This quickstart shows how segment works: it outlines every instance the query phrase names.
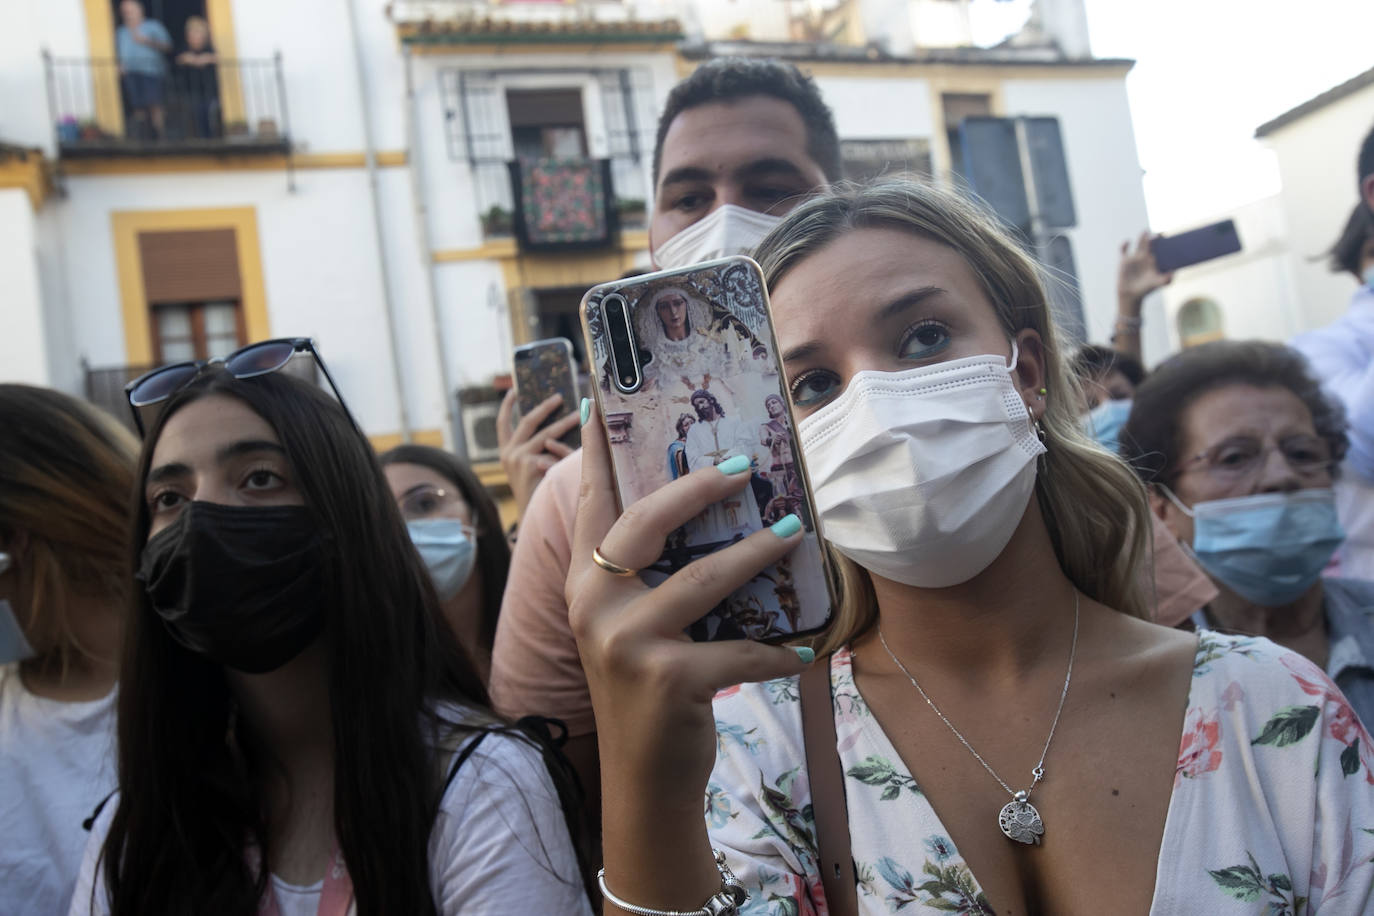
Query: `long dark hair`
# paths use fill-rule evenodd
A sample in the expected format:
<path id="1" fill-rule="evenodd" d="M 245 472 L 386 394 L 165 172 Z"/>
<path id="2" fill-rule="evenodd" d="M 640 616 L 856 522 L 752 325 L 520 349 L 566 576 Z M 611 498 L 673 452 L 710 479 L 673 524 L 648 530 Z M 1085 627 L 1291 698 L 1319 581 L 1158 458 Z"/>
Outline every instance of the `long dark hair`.
<path id="1" fill-rule="evenodd" d="M 495 637 L 497 621 L 510 567 L 510 548 L 502 528 L 498 508 L 472 469 L 456 455 L 430 446 L 409 444 L 395 447 L 380 456 L 380 464 L 384 467 L 392 464 L 407 463 L 427 467 L 453 484 L 458 490 L 464 502 L 471 508 L 478 532 L 476 565 L 482 577 L 481 626 L 479 637 L 482 649 L 490 653 Z"/>
<path id="2" fill-rule="evenodd" d="M 323 637 L 328 655 L 334 758 L 334 826 L 361 913 L 434 914 L 430 888 L 428 844 L 442 789 L 435 762 L 435 743 L 468 727 L 442 721 L 436 703 L 455 702 L 482 711 L 487 707 L 486 690 L 442 620 L 437 596 L 408 535 L 374 454 L 337 402 L 313 386 L 280 372 L 243 381 L 212 371 L 173 397 L 150 429 L 140 459 L 134 497 L 131 569 L 136 567 L 151 524 L 143 490 L 156 444 L 169 417 L 188 404 L 212 394 L 238 398 L 272 426 L 282 443 L 300 494 L 332 544 L 322 577 L 330 616 Z M 262 789 L 264 769 L 236 748 L 253 745 L 253 736 L 235 728 L 232 697 L 221 667 L 175 642 L 139 589 L 134 590 L 128 619 L 118 709 L 119 802 L 104 848 L 104 873 L 114 914 L 254 914 L 267 884 L 268 867 L 250 869 L 244 851 L 256 845 L 271 862 Z"/>

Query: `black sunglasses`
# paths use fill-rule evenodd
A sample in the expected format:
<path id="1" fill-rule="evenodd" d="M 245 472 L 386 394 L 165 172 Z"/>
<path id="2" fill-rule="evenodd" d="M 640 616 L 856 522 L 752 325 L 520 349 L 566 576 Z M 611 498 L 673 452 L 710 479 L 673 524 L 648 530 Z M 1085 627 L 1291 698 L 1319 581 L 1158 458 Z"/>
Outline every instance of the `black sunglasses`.
<path id="1" fill-rule="evenodd" d="M 356 430 L 362 435 L 361 430 L 344 401 L 337 386 L 310 337 L 272 339 L 251 344 L 221 358 L 177 362 L 160 367 L 142 375 L 125 386 L 125 391 L 140 437 L 146 435 L 140 409 L 165 401 L 189 384 L 208 367 L 222 368 L 235 378 L 247 379 L 282 370 L 296 353 L 308 352 L 330 385 L 335 397 Z"/>

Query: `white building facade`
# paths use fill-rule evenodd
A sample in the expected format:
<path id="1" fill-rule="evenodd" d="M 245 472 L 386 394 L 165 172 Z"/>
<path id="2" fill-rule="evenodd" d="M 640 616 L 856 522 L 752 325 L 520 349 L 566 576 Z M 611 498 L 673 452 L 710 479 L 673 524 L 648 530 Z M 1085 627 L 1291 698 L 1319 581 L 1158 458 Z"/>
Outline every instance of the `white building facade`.
<path id="1" fill-rule="evenodd" d="M 0 379 L 55 386 L 122 411 L 122 383 L 145 368 L 172 359 L 218 355 L 251 340 L 297 335 L 315 338 L 355 415 L 378 447 L 415 440 L 464 448 L 475 461 L 489 461 L 495 400 L 511 369 L 511 346 L 544 336 L 576 336 L 576 305 L 586 287 L 648 264 L 645 222 L 652 200 L 650 166 L 656 121 L 670 87 L 707 57 L 727 53 L 782 57 L 814 75 L 836 119 L 850 170 L 869 175 L 895 163 L 957 182 L 959 122 L 966 116 L 1054 116 L 1059 122 L 1078 223 L 1067 230 L 1089 339 L 1105 339 L 1114 316 L 1117 245 L 1146 225 L 1145 207 L 1124 82 L 1130 63 L 1066 53 L 1039 31 L 1019 47 L 885 50 L 863 32 L 875 4 L 843 3 L 822 10 L 829 41 L 797 40 L 817 19 L 713 27 L 709 8 L 613 0 L 561 4 L 354 0 L 144 0 L 153 16 L 206 15 L 219 57 L 214 129 L 206 137 L 170 99 L 163 133 L 145 136 L 111 68 L 117 14 L 112 0 L 47 0 L 22 4 L 0 42 L 0 276 L 6 277 L 0 338 Z M 540 246 L 515 206 L 522 160 L 541 158 L 591 162 L 581 174 L 600 195 L 593 222 Z M 1147 356 L 1168 348 L 1162 317 L 1148 318 Z M 1058 2 L 1046 22 L 1065 19 Z"/>

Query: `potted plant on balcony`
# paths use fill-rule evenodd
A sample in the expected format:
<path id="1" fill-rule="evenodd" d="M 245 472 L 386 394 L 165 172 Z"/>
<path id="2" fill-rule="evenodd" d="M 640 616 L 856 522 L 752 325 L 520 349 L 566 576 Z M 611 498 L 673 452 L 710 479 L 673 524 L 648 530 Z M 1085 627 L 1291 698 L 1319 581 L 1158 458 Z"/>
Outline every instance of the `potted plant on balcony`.
<path id="1" fill-rule="evenodd" d="M 59 142 L 64 144 L 73 143 L 79 141 L 81 137 L 81 127 L 76 118 L 69 115 L 61 118 L 58 123 L 57 127 L 57 131 Z"/>
<path id="2" fill-rule="evenodd" d="M 513 230 L 512 213 L 500 205 L 492 205 L 480 218 L 483 231 L 485 235 L 510 235 Z"/>
<path id="3" fill-rule="evenodd" d="M 79 139 L 82 141 L 97 141 L 105 138 L 106 134 L 95 120 L 91 119 L 80 121 L 79 128 Z"/>

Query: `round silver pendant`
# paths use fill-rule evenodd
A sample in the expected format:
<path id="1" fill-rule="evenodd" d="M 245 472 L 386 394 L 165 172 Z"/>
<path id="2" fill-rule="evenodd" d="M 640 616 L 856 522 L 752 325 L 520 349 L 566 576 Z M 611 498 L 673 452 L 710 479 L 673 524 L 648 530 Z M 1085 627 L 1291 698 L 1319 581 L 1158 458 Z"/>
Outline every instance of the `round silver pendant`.
<path id="1" fill-rule="evenodd" d="M 1019 798 L 1007 804 L 1001 809 L 999 816 L 999 827 L 1006 836 L 1013 841 L 1029 845 L 1040 845 L 1045 831 L 1042 819 L 1037 809 L 1024 798 Z"/>

